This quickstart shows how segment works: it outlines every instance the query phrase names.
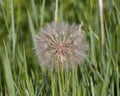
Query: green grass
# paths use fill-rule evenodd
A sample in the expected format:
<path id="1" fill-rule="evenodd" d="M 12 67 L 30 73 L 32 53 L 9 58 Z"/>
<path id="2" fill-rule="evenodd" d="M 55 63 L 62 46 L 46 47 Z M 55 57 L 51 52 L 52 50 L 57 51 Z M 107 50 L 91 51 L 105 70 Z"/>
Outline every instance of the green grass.
<path id="1" fill-rule="evenodd" d="M 48 70 L 45 68 L 39 66 L 38 60 L 35 54 L 33 47 L 35 43 L 34 39 L 34 35 L 38 33 L 40 28 L 45 25 L 45 24 L 54 20 L 55 4 L 56 0 L 0 0 L 0 96 L 120 96 L 120 42 L 119 44 L 120 38 L 120 0 L 103 0 L 104 10 L 104 27 L 105 37 L 104 46 L 101 46 L 101 34 L 99 12 L 99 4 L 98 0 L 59 0 L 58 15 L 58 22 L 63 22 L 61 21 L 72 23 L 80 24 L 81 20 L 84 23 L 83 28 L 85 32 L 87 41 L 89 45 L 88 57 L 85 60 L 85 64 L 81 65 L 76 69 L 69 70 L 65 72 L 60 70 L 57 72 L 53 70 Z"/>

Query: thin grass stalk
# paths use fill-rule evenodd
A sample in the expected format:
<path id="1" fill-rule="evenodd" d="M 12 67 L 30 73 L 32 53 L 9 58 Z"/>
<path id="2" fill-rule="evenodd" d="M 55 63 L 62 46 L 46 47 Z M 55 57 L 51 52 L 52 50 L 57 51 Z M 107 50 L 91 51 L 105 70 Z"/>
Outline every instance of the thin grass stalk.
<path id="1" fill-rule="evenodd" d="M 68 68 L 65 72 L 65 96 L 68 96 L 69 92 L 70 82 L 70 71 L 69 73 Z"/>
<path id="2" fill-rule="evenodd" d="M 60 75 L 60 69 L 58 69 L 59 71 L 58 72 L 58 76 L 59 88 L 59 96 L 62 96 L 62 87 Z"/>
<path id="3" fill-rule="evenodd" d="M 78 92 L 78 95 L 76 96 L 82 96 L 82 86 L 81 81 L 78 81 L 77 83 L 78 87 L 78 91 L 77 89 Z"/>
<path id="4" fill-rule="evenodd" d="M 35 0 L 31 0 L 33 12 L 35 21 L 35 22 L 38 29 L 38 24 L 37 11 L 35 5 Z"/>
<path id="5" fill-rule="evenodd" d="M 56 24 L 58 20 L 58 0 L 56 0 L 55 11 L 55 15 L 54 17 L 55 19 Z"/>
<path id="6" fill-rule="evenodd" d="M 54 75 L 52 68 L 50 73 L 51 79 L 51 88 L 52 96 L 55 96 L 55 76 L 54 78 L 55 73 Z"/>
<path id="7" fill-rule="evenodd" d="M 64 78 L 65 80 L 64 75 L 64 70 L 62 65 L 61 68 L 61 78 L 62 82 L 61 80 L 62 84 L 62 94 L 65 95 L 65 83 Z"/>
<path id="8" fill-rule="evenodd" d="M 105 40 L 104 42 L 105 38 L 104 28 L 104 24 L 103 13 L 103 1 L 101 0 L 99 0 L 99 7 L 100 17 L 100 21 L 101 33 L 101 45 L 104 46 L 104 44 Z"/>
<path id="9" fill-rule="evenodd" d="M 29 92 L 30 96 L 35 96 L 35 94 L 32 81 L 30 78 L 29 83 Z"/>
<path id="10" fill-rule="evenodd" d="M 29 87 L 29 82 L 27 72 L 27 65 L 25 52 L 25 47 L 24 50 L 24 71 L 25 81 L 26 83 L 28 89 Z"/>
<path id="11" fill-rule="evenodd" d="M 41 12 L 40 19 L 41 17 L 40 22 L 40 26 L 42 26 L 43 25 L 44 17 L 45 3 L 45 0 L 42 1 L 42 6 L 41 10 L 40 14 Z"/>
<path id="12" fill-rule="evenodd" d="M 106 88 L 108 90 L 109 81 L 110 77 L 109 79 L 110 73 L 110 69 L 111 59 L 111 55 L 109 55 L 109 59 L 106 63 L 108 64 L 106 64 L 107 66 L 105 75 L 104 73 L 105 77 L 102 87 L 102 89 L 101 96 L 106 96 L 107 95 Z"/>
<path id="13" fill-rule="evenodd" d="M 13 78 L 10 66 L 10 60 L 9 62 L 8 52 L 6 46 L 5 41 L 3 40 L 5 52 L 5 56 L 3 56 L 3 66 L 5 74 L 6 83 L 7 83 L 8 92 L 9 96 L 15 96 L 15 91 Z"/>
<path id="14" fill-rule="evenodd" d="M 59 85 L 58 83 L 59 89 L 59 96 L 63 96 L 62 92 L 62 88 L 61 75 L 61 64 L 58 58 L 58 63 L 59 61 L 58 65 L 59 63 L 58 70 L 58 79 Z"/>
<path id="15" fill-rule="evenodd" d="M 35 45 L 35 41 L 34 36 L 35 38 L 35 32 L 33 24 L 29 11 L 27 11 L 28 18 L 29 26 L 31 34 L 31 38 L 32 38 L 33 45 Z"/>
<path id="16" fill-rule="evenodd" d="M 94 92 L 94 88 L 92 78 L 90 78 L 91 86 L 91 90 L 92 96 L 95 96 Z"/>
<path id="17" fill-rule="evenodd" d="M 63 21 L 63 0 L 60 0 L 60 20 Z"/>
<path id="18" fill-rule="evenodd" d="M 95 46 L 94 42 L 95 43 L 92 30 L 90 26 L 89 31 L 90 29 L 90 41 L 91 53 L 91 59 L 95 67 L 98 66 L 94 64 L 96 64 L 95 55 L 95 48 L 94 44 Z"/>
<path id="19" fill-rule="evenodd" d="M 77 70 L 76 66 L 73 65 L 72 72 L 72 96 L 76 96 L 77 95 L 76 92 L 76 87 L 77 81 L 76 83 L 77 79 Z"/>
<path id="20" fill-rule="evenodd" d="M 13 49 L 13 61 L 15 57 L 15 49 L 16 41 L 16 37 L 15 28 L 14 17 L 13 4 L 13 0 L 10 0 L 10 11 L 11 21 L 11 25 L 12 37 Z"/>
<path id="21" fill-rule="evenodd" d="M 105 36 L 104 29 L 104 25 L 103 12 L 103 1 L 101 0 L 99 0 L 99 10 L 100 16 L 100 20 L 101 34 L 101 58 L 103 67 L 103 71 L 104 70 L 106 69 L 106 65 L 105 67 L 106 64 L 105 63 L 104 50 Z M 102 72 L 104 73 L 102 74 L 105 74 L 105 71 Z"/>

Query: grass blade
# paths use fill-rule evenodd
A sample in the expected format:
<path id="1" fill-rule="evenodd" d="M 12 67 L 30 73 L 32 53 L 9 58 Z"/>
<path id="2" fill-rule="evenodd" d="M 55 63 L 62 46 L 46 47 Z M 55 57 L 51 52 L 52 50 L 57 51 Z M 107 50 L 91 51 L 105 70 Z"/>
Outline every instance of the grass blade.
<path id="1" fill-rule="evenodd" d="M 5 56 L 3 56 L 3 64 L 5 75 L 5 77 L 8 89 L 9 96 L 15 96 L 15 92 L 14 83 L 11 70 L 10 65 L 9 57 L 8 56 L 8 52 L 6 47 L 7 47 L 5 43 L 5 41 L 2 42 L 4 42 Z"/>

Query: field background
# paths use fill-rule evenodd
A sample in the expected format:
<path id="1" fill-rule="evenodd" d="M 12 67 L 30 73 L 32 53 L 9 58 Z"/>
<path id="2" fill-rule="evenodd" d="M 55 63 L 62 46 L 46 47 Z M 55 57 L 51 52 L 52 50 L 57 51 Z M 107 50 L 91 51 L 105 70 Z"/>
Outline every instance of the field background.
<path id="1" fill-rule="evenodd" d="M 39 66 L 38 60 L 35 54 L 33 49 L 34 43 L 34 35 L 39 33 L 40 28 L 47 23 L 54 21 L 55 5 L 56 0 L 0 0 L 0 96 L 120 96 L 120 0 L 103 0 L 104 18 L 104 31 L 105 35 L 104 44 L 102 47 L 101 44 L 101 28 L 99 6 L 99 0 L 58 0 L 58 22 L 68 22 L 71 24 L 75 23 L 76 24 L 80 24 L 81 20 L 83 23 L 83 28 L 85 32 L 87 41 L 89 45 L 89 49 L 88 56 L 85 60 L 85 64 L 83 66 L 79 65 L 77 70 L 72 70 L 65 73 L 61 72 L 57 73 L 53 71 L 44 69 Z"/>

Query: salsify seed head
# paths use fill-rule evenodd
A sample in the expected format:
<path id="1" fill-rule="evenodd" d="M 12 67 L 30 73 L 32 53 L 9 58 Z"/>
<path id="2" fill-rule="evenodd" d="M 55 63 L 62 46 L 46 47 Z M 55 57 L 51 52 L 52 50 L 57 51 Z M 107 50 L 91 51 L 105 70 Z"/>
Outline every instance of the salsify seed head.
<path id="1" fill-rule="evenodd" d="M 40 34 L 35 37 L 35 50 L 36 54 L 38 57 L 41 65 L 44 65 L 49 68 L 58 68 L 59 65 L 63 67 L 63 69 L 70 68 L 72 68 L 73 65 L 77 65 L 82 63 L 82 62 L 86 56 L 87 44 L 85 40 L 85 35 L 82 29 L 81 30 L 81 26 L 75 25 L 70 25 L 67 23 L 62 23 L 58 24 L 53 22 L 49 24 L 48 24 L 40 30 Z"/>

